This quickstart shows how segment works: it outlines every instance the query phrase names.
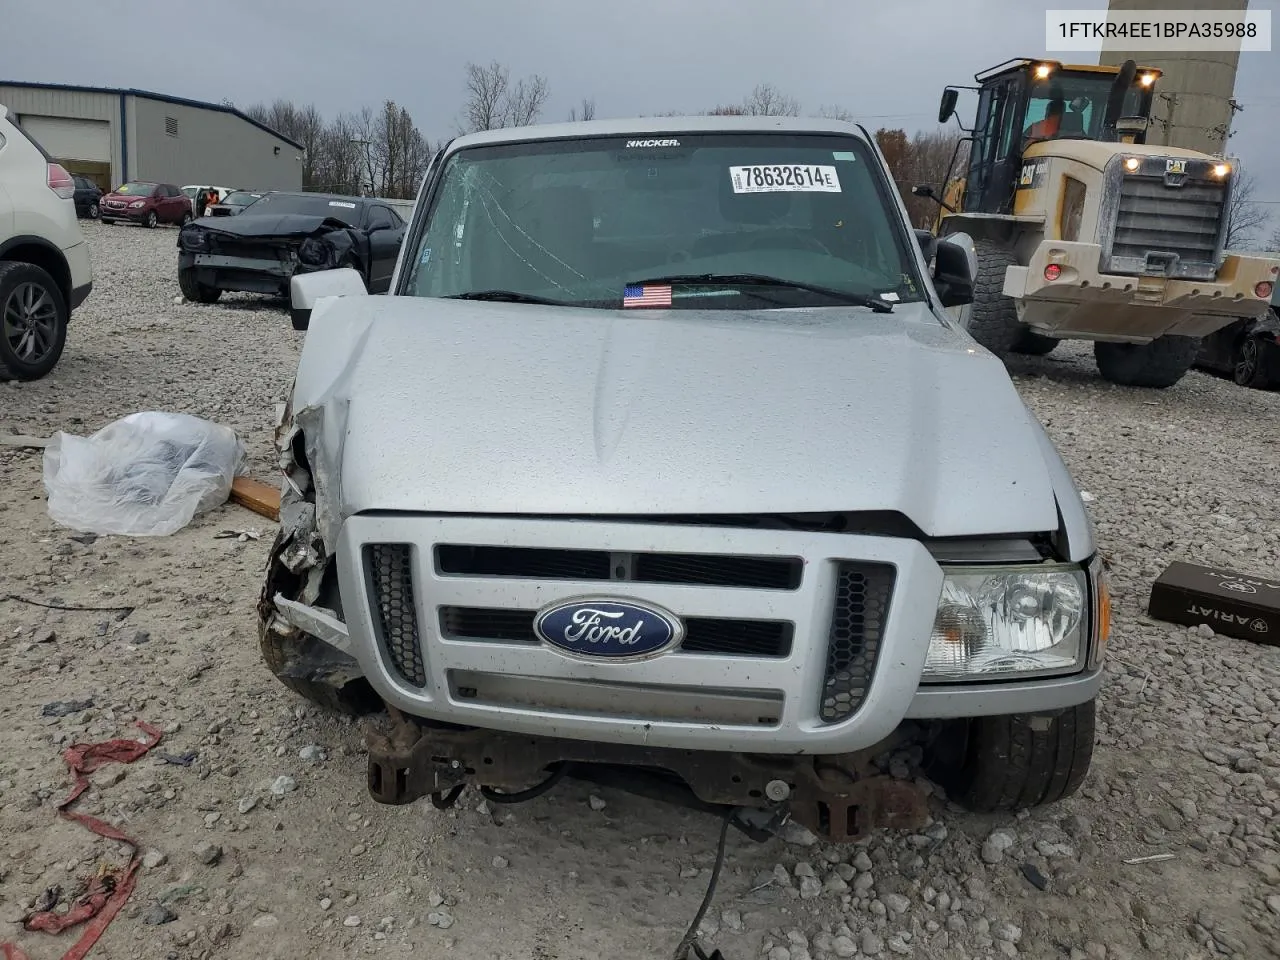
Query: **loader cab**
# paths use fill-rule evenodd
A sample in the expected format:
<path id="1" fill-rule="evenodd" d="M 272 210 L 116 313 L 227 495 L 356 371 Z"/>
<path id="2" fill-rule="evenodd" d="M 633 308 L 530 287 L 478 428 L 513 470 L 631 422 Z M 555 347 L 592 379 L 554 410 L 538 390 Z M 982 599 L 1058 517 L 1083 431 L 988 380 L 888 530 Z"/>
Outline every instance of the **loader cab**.
<path id="1" fill-rule="evenodd" d="M 1108 102 L 1122 68 L 1089 65 L 1068 67 L 1054 61 L 1013 60 L 975 76 L 978 103 L 962 199 L 964 213 L 1011 214 L 1024 151 L 1034 143 L 1048 140 L 1079 139 L 1144 143 L 1158 70 L 1137 66 L 1131 84 L 1124 93 L 1118 115 L 1124 122 L 1108 125 Z M 945 89 L 938 118 L 945 123 L 955 112 L 956 88 Z"/>

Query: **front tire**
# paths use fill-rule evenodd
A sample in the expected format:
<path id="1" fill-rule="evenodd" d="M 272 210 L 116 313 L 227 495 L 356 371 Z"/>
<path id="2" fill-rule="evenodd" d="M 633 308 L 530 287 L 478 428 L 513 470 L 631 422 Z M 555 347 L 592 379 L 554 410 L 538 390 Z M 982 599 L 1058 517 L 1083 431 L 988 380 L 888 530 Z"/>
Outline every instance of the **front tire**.
<path id="1" fill-rule="evenodd" d="M 180 226 L 185 226 L 192 221 L 193 218 L 191 213 L 188 212 L 183 214 L 180 222 Z"/>
<path id="2" fill-rule="evenodd" d="M 1008 267 L 1019 264 L 1013 252 L 1002 245 L 988 239 L 974 239 L 974 246 L 978 267 L 968 328 L 969 334 L 983 346 L 999 356 L 1010 353 L 1024 333 L 1030 333 L 1019 320 L 1014 300 L 1002 293 Z"/>
<path id="3" fill-rule="evenodd" d="M 154 210 L 147 212 L 143 219 L 142 224 L 145 228 L 152 229 L 156 227 L 158 222 L 158 217 Z"/>
<path id="4" fill-rule="evenodd" d="M 1256 336 L 1246 335 L 1241 341 L 1237 349 L 1236 361 L 1233 372 L 1233 379 L 1237 385 L 1254 389 L 1265 389 L 1271 385 L 1263 370 L 1262 343 Z"/>
<path id="5" fill-rule="evenodd" d="M 43 378 L 55 367 L 64 349 L 70 312 L 63 294 L 49 273 L 35 265 L 17 261 L 0 262 L 0 379 L 31 381 Z"/>
<path id="6" fill-rule="evenodd" d="M 1054 713 L 983 717 L 949 722 L 930 749 L 928 774 L 947 791 L 949 798 L 975 813 L 1011 812 L 1057 802 L 1074 794 L 1084 780 L 1090 766 L 1095 736 L 1096 704 L 1095 700 Z"/>
<path id="7" fill-rule="evenodd" d="M 1173 386 L 1190 370 L 1199 353 L 1200 342 L 1197 338 L 1167 335 L 1146 344 L 1115 343 L 1099 341 L 1094 344 L 1095 361 L 1103 378 L 1118 385 L 1162 389 Z"/>
<path id="8" fill-rule="evenodd" d="M 220 298 L 222 291 L 217 288 L 204 285 L 198 282 L 196 268 L 192 267 L 179 268 L 178 281 L 183 296 L 189 301 L 209 304 L 215 302 Z"/>
<path id="9" fill-rule="evenodd" d="M 87 209 L 87 215 L 89 219 L 98 219 L 100 216 L 100 208 L 97 202 L 92 202 Z"/>

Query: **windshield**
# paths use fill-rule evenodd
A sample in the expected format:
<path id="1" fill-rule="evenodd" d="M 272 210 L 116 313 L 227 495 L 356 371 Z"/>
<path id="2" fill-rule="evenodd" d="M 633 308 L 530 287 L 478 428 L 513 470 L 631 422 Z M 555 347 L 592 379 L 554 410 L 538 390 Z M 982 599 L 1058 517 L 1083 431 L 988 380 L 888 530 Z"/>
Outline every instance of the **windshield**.
<path id="1" fill-rule="evenodd" d="M 143 196 L 143 197 L 150 196 L 157 186 L 155 183 L 145 182 L 129 182 L 118 188 L 115 192 L 120 195 Z"/>
<path id="2" fill-rule="evenodd" d="M 426 230 L 413 257 L 406 293 L 421 297 L 449 297 L 500 291 L 587 307 L 618 308 L 628 286 L 673 278 L 669 304 L 661 285 L 663 306 L 722 309 L 831 304 L 831 296 L 727 279 L 749 275 L 822 288 L 852 297 L 876 297 L 890 302 L 922 299 L 920 283 L 887 183 L 863 141 L 848 135 L 714 134 L 652 138 L 614 137 L 508 144 L 465 149 L 449 159 L 440 176 Z"/>
<path id="3" fill-rule="evenodd" d="M 333 218 L 353 226 L 359 224 L 360 212 L 357 203 L 353 200 L 323 195 L 272 194 L 264 196 L 252 205 L 252 212 L 260 214 L 293 214 Z M 241 215 L 250 212 L 248 208 Z"/>
<path id="4" fill-rule="evenodd" d="M 225 204 L 238 205 L 248 205 L 258 198 L 262 195 L 246 192 L 233 192 L 226 197 L 222 202 Z"/>
<path id="5" fill-rule="evenodd" d="M 1101 129 L 1111 88 L 1115 78 L 1114 74 L 1104 73 L 1059 71 L 1046 79 L 1032 82 L 1024 125 L 1029 132 L 1031 125 L 1044 121 L 1052 104 L 1054 114 L 1062 117 L 1052 127 L 1030 133 L 1044 137 L 1097 139 L 1102 133 Z M 1145 116 L 1142 87 L 1132 86 L 1126 94 L 1120 116 Z"/>

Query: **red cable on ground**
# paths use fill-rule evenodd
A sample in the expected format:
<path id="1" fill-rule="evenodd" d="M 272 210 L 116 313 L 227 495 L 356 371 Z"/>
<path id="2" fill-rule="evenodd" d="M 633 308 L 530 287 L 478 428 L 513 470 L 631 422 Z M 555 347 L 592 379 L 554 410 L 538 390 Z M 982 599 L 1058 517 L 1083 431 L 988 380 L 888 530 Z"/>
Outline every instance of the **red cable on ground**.
<path id="1" fill-rule="evenodd" d="M 134 887 L 139 863 L 137 842 L 115 827 L 95 817 L 73 812 L 69 809 L 89 787 L 88 776 L 108 763 L 132 763 L 154 748 L 163 738 L 160 730 L 139 720 L 137 724 L 147 736 L 146 742 L 118 739 L 95 744 L 74 744 L 64 752 L 64 758 L 76 781 L 72 791 L 57 807 L 59 816 L 79 823 L 99 836 L 128 844 L 131 850 L 129 863 L 123 868 L 111 868 L 90 879 L 86 889 L 65 914 L 50 910 L 30 915 L 24 922 L 25 930 L 55 934 L 77 925 L 88 923 L 81 937 L 60 960 L 83 960 L 105 931 L 128 899 Z M 28 955 L 15 943 L 0 944 L 5 960 L 29 960 Z"/>

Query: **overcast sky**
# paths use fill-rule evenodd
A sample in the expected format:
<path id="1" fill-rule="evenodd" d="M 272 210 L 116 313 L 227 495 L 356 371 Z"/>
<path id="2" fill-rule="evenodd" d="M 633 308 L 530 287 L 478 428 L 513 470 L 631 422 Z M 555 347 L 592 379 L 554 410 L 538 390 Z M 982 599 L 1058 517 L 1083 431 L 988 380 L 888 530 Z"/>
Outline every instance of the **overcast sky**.
<path id="1" fill-rule="evenodd" d="M 543 120 L 561 120 L 583 97 L 594 98 L 600 118 L 699 109 L 740 100 L 757 82 L 770 82 L 814 112 L 823 104 L 843 105 L 871 126 L 932 127 L 940 90 L 947 83 L 971 83 L 973 73 L 1012 57 L 1044 55 L 1046 5 L 1022 0 L 636 0 L 461 0 L 217 0 L 210 4 L 171 0 L 0 0 L 0 79 L 140 88 L 214 102 L 226 97 L 241 106 L 278 97 L 314 103 L 327 115 L 393 99 L 407 108 L 432 141 L 452 134 L 463 95 L 465 63 L 499 60 L 517 77 L 536 72 L 547 78 L 552 96 Z M 1231 149 L 1259 180 L 1258 197 L 1280 218 L 1280 52 L 1242 54 L 1235 95 L 1246 109 L 1236 117 Z M 1106 8 L 1100 0 L 1063 1 L 1051 7 Z M 1250 9 L 1274 11 L 1280 0 L 1251 0 Z M 1096 63 L 1095 55 L 1078 53 L 1055 56 Z"/>

